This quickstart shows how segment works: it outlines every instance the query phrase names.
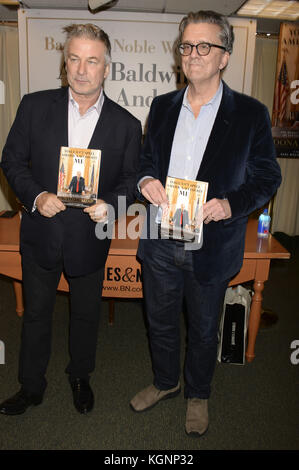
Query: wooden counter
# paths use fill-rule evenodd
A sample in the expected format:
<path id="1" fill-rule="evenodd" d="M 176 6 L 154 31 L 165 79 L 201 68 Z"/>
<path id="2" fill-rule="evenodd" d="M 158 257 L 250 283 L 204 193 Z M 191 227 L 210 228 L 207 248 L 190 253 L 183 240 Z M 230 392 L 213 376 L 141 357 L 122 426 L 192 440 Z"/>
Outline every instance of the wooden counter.
<path id="1" fill-rule="evenodd" d="M 260 321 L 262 302 L 262 292 L 264 288 L 264 282 L 268 279 L 271 259 L 290 259 L 290 253 L 271 235 L 265 239 L 258 239 L 257 234 L 257 220 L 250 219 L 247 226 L 243 266 L 235 278 L 230 282 L 230 286 L 236 285 L 253 280 L 253 287 L 254 291 L 249 318 L 246 358 L 249 363 L 255 358 L 254 349 Z M 112 240 L 105 269 L 105 278 L 102 292 L 102 296 L 108 298 L 142 298 L 141 266 L 136 258 L 136 252 L 139 240 L 123 239 L 116 238 Z M 19 241 L 20 219 L 18 214 L 12 218 L 0 218 L 0 273 L 13 279 L 13 283 L 16 296 L 16 311 L 20 317 L 23 312 L 21 258 L 19 252 Z M 68 284 L 63 274 L 57 290 L 68 291 Z M 110 302 L 109 322 L 113 324 L 113 302 Z"/>

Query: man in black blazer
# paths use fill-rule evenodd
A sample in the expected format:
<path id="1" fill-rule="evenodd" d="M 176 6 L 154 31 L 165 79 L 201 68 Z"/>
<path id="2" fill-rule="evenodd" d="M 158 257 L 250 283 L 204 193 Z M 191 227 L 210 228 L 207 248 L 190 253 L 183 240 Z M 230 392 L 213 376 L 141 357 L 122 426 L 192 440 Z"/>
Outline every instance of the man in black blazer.
<path id="1" fill-rule="evenodd" d="M 275 192 L 281 181 L 280 169 L 276 161 L 268 112 L 264 105 L 252 98 L 231 90 L 221 79 L 221 71 L 227 66 L 233 43 L 233 32 L 226 18 L 214 12 L 202 11 L 185 16 L 180 25 L 180 43 L 178 47 L 182 60 L 182 68 L 188 80 L 187 88 L 157 97 L 153 100 L 148 121 L 148 129 L 142 153 L 138 180 L 141 193 L 152 205 L 161 206 L 168 203 L 164 187 L 167 176 L 204 181 L 209 183 L 207 202 L 203 207 L 204 226 L 202 248 L 188 251 L 180 240 L 154 239 L 141 237 L 138 254 L 142 261 L 144 286 L 154 378 L 153 384 L 138 393 L 129 403 L 136 412 L 146 411 L 163 399 L 175 396 L 180 392 L 180 313 L 184 294 L 188 313 L 188 340 L 184 367 L 185 389 L 187 408 L 185 429 L 188 435 L 201 435 L 208 429 L 208 401 L 217 353 L 218 318 L 223 304 L 224 294 L 230 279 L 239 271 L 242 265 L 247 217 L 251 212 L 267 203 Z M 149 216 L 148 230 L 152 227 Z"/>
<path id="2" fill-rule="evenodd" d="M 73 194 L 84 194 L 85 188 L 85 181 L 80 172 L 77 172 L 77 175 L 73 177 L 69 186 L 69 191 Z"/>
<path id="3" fill-rule="evenodd" d="M 181 207 L 177 209 L 176 210 L 173 217 L 173 225 L 176 227 L 184 227 L 190 223 L 189 219 L 189 215 L 187 210 L 185 208 L 184 204 L 181 204 Z"/>
<path id="4" fill-rule="evenodd" d="M 19 369 L 19 380 L 22 386 L 18 393 L 0 405 L 0 412 L 10 415 L 23 413 L 29 406 L 41 403 L 47 384 L 45 375 L 50 354 L 51 336 L 51 318 L 56 296 L 56 289 L 63 270 L 69 282 L 71 311 L 69 348 L 70 360 L 66 370 L 72 388 L 75 407 L 81 414 L 92 410 L 94 399 L 89 383 L 90 373 L 94 370 L 104 268 L 111 240 L 97 238 L 95 232 L 97 222 L 104 223 L 108 215 L 117 211 L 119 197 L 125 198 L 127 203 L 134 200 L 134 194 L 141 137 L 141 123 L 104 94 L 102 85 L 109 72 L 111 46 L 107 34 L 97 26 L 76 24 L 64 28 L 67 35 L 64 52 L 69 87 L 33 93 L 23 97 L 3 151 L 1 166 L 12 188 L 24 207 L 22 215 L 20 246 L 22 257 L 23 281 L 25 309 L 24 314 Z M 61 146 L 101 149 L 100 179 L 97 204 L 85 209 L 66 207 L 56 196 Z"/>

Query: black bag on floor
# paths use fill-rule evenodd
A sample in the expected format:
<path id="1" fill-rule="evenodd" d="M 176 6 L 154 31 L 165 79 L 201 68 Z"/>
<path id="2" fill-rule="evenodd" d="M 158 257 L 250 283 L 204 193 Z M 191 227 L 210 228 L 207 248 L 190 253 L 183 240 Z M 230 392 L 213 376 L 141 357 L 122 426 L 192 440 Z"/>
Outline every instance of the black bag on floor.
<path id="1" fill-rule="evenodd" d="M 244 364 L 245 360 L 246 341 L 251 299 L 251 292 L 241 286 L 237 286 L 236 288 L 228 288 L 225 296 L 223 312 L 221 318 L 219 332 L 218 361 L 223 363 Z"/>

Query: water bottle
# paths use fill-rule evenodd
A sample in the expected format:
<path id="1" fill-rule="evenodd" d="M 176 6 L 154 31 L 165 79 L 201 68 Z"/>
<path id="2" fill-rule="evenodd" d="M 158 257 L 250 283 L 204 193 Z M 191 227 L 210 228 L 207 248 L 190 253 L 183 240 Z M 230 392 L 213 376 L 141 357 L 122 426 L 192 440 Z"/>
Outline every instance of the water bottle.
<path id="1" fill-rule="evenodd" d="M 268 214 L 268 209 L 265 209 L 261 215 L 259 217 L 258 224 L 258 228 L 257 233 L 258 237 L 263 238 L 267 238 L 269 234 L 269 231 L 271 218 Z"/>

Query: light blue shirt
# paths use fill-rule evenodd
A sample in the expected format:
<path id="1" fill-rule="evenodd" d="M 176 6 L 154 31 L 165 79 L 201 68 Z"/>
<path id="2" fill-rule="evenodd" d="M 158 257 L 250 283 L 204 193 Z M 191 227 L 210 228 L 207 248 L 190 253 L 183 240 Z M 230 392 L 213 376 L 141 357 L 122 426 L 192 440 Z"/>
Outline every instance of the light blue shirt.
<path id="1" fill-rule="evenodd" d="M 223 90 L 222 80 L 216 93 L 210 101 L 202 106 L 196 119 L 187 98 L 188 86 L 185 92 L 182 105 L 177 123 L 172 146 L 168 175 L 174 177 L 192 180 L 195 180 L 200 166 L 221 101 Z"/>

